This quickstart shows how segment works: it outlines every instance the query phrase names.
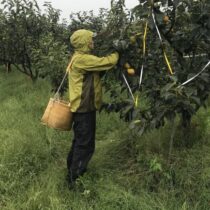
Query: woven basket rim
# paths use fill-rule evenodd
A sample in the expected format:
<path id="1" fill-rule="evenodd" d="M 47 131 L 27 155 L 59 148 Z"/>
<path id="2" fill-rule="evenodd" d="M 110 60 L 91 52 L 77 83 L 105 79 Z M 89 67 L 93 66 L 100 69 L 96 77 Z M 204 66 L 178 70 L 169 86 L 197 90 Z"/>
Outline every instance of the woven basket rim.
<path id="1" fill-rule="evenodd" d="M 64 105 L 70 106 L 70 101 L 67 101 L 54 98 L 50 98 L 50 102 L 51 101 Z"/>

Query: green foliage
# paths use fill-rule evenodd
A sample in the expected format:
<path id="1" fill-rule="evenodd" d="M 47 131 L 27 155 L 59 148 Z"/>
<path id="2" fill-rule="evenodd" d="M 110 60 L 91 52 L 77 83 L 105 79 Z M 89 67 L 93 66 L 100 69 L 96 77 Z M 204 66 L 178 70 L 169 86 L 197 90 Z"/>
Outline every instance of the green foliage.
<path id="1" fill-rule="evenodd" d="M 41 39 L 40 44 L 41 42 L 42 49 L 41 47 L 42 52 L 40 54 L 40 51 L 35 51 L 34 53 L 34 57 L 36 54 L 38 58 L 39 56 L 39 62 L 37 62 L 34 66 L 39 69 L 39 77 L 49 79 L 53 88 L 54 91 L 56 91 L 60 84 L 64 75 L 66 68 L 68 64 L 67 47 L 61 42 L 55 41 L 52 34 L 49 34 Z M 64 82 L 66 82 L 61 89 L 61 93 L 63 93 L 67 88 L 67 80 Z"/>
<path id="2" fill-rule="evenodd" d="M 40 12 L 38 6 L 35 1 L 24 1 L 26 2 L 9 0 L 7 1 L 2 1 L 4 8 L 4 25 L 5 31 L 2 38 L 3 38 L 5 44 L 3 52 L 5 54 L 5 58 L 4 62 L 8 62 L 14 64 L 19 68 L 18 64 L 22 65 L 19 70 L 31 76 L 32 79 L 36 79 L 38 76 L 38 69 L 33 70 L 32 67 L 33 59 L 31 55 L 31 50 L 37 48 L 39 44 L 39 37 L 42 30 L 40 22 L 41 22 L 40 17 Z"/>
<path id="3" fill-rule="evenodd" d="M 52 58 L 51 54 L 47 55 L 48 51 L 46 48 L 50 48 L 54 41 L 57 45 L 61 43 L 66 41 L 66 28 L 58 23 L 59 19 L 59 11 L 53 9 L 49 3 L 45 5 L 47 11 L 46 14 L 41 14 L 41 13 L 36 1 L 24 1 L 20 0 L 16 1 L 12 0 L 6 0 L 1 2 L 4 8 L 1 12 L 1 18 L 0 22 L 2 30 L 0 34 L 1 46 L 1 50 L 0 57 L 1 63 L 7 64 L 7 63 L 15 65 L 18 70 L 25 74 L 29 75 L 34 82 L 38 77 L 40 72 L 40 67 L 38 63 L 42 61 L 43 57 L 48 57 L 48 62 L 49 64 Z M 52 44 L 46 47 L 46 41 L 43 47 L 43 39 L 47 39 L 48 36 L 52 40 L 47 44 Z M 61 50 L 61 54 L 64 49 L 63 45 L 60 49 L 56 48 L 53 51 L 60 52 L 55 50 Z"/>
<path id="4" fill-rule="evenodd" d="M 129 103 L 125 103 L 125 99 L 122 103 L 115 103 L 112 107 L 118 107 L 118 110 L 128 110 L 125 116 L 127 120 L 127 115 L 132 115 L 135 120 L 140 119 L 141 123 L 137 125 L 137 129 L 140 135 L 148 129 L 158 128 L 164 125 L 166 119 L 173 120 L 178 114 L 182 119 L 182 125 L 185 127 L 189 126 L 192 117 L 201 106 L 206 106 L 206 102 L 209 95 L 210 88 L 209 83 L 209 74 L 207 70 L 192 82 L 181 88 L 177 87 L 182 83 L 196 74 L 206 65 L 209 60 L 209 23 L 210 17 L 207 11 L 210 5 L 207 1 L 194 1 L 190 2 L 182 1 L 169 2 L 168 6 L 166 1 L 153 3 L 153 1 L 146 1 L 140 4 L 132 10 L 130 22 L 124 11 L 123 1 L 117 1 L 118 3 L 113 5 L 112 9 L 113 15 L 112 27 L 115 28 L 118 39 L 123 39 L 128 42 L 129 46 L 125 51 L 121 53 L 121 59 L 120 64 L 127 62 L 136 70 L 136 76 L 130 76 L 126 73 L 126 69 L 122 65 L 115 71 L 117 80 L 122 82 L 120 84 L 121 88 L 116 90 L 115 87 L 107 86 L 111 96 L 119 95 L 127 89 L 128 94 L 130 94 L 122 78 L 118 72 L 124 72 L 135 97 L 143 94 L 149 102 L 149 107 L 143 110 L 135 105 L 132 99 Z M 148 23 L 148 28 L 146 39 L 146 54 L 144 58 L 143 54 L 143 39 L 146 22 Z M 168 67 L 164 57 L 164 52 L 166 53 L 175 74 L 170 76 Z M 140 88 L 138 86 L 142 63 L 144 64 L 144 72 L 142 84 Z M 151 14 L 153 13 L 163 41 L 160 40 Z M 164 20 L 165 16 L 169 19 Z"/>

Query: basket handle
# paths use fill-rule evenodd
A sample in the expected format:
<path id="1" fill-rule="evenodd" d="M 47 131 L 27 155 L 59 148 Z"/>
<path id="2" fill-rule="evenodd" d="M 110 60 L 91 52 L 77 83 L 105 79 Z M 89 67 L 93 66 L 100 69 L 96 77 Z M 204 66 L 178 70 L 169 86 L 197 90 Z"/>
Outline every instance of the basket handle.
<path id="1" fill-rule="evenodd" d="M 59 93 L 62 86 L 65 80 L 67 75 L 71 68 L 73 62 L 77 56 L 73 56 L 69 64 L 66 69 L 66 72 L 60 84 L 60 85 L 57 90 L 53 98 L 59 99 Z"/>

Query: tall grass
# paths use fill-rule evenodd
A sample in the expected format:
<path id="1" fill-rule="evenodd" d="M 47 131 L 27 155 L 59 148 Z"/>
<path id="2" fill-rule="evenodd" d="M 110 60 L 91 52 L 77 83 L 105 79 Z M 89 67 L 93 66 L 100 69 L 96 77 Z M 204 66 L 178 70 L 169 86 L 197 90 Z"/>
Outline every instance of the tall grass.
<path id="1" fill-rule="evenodd" d="M 168 151 L 171 128 L 169 123 L 163 128 L 150 132 L 140 138 L 130 131 L 127 124 L 119 120 L 118 115 L 102 113 L 97 115 L 97 133 L 96 152 L 90 163 L 88 171 L 84 176 L 79 179 L 75 190 L 68 190 L 66 179 L 66 158 L 71 142 L 72 132 L 60 132 L 45 127 L 40 124 L 40 119 L 51 94 L 51 88 L 48 82 L 44 80 L 39 80 L 34 84 L 25 76 L 15 72 L 8 74 L 0 72 L 0 78 L 0 205 L 0 209 L 5 210 L 85 210 L 100 209 L 104 210 L 131 209 L 148 210 L 159 209 L 164 210 L 183 209 L 210 209 L 210 170 L 209 137 L 210 133 L 209 124 L 209 110 L 201 110 L 193 120 L 195 127 L 190 133 L 189 137 L 194 142 L 187 146 L 183 144 L 181 133 L 177 129 L 170 162 L 168 162 Z"/>

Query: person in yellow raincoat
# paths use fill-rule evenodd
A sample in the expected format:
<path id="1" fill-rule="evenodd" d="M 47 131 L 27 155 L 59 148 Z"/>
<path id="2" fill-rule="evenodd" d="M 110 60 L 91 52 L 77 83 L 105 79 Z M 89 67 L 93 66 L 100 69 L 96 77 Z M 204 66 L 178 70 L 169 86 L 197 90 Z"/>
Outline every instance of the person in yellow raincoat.
<path id="1" fill-rule="evenodd" d="M 95 148 L 95 141 L 96 119 L 96 111 L 100 108 L 102 100 L 102 90 L 99 72 L 112 69 L 117 63 L 120 55 L 116 52 L 104 57 L 98 57 L 91 54 L 91 51 L 94 47 L 93 38 L 94 34 L 92 31 L 81 29 L 74 32 L 70 38 L 70 42 L 74 49 L 74 53 L 72 57 L 72 63 L 71 67 L 69 71 L 69 96 L 71 104 L 71 110 L 73 113 L 73 125 L 74 137 L 72 143 L 71 149 L 67 157 L 68 179 L 69 183 L 73 183 L 79 176 L 83 175 L 87 168 L 88 163 L 93 155 Z"/>

